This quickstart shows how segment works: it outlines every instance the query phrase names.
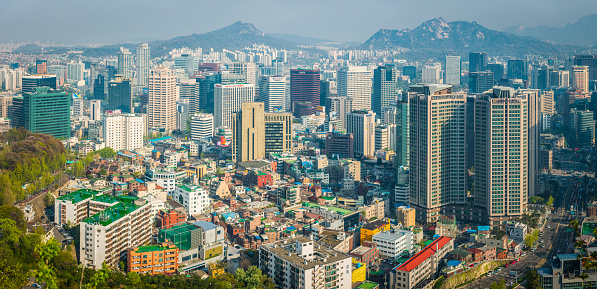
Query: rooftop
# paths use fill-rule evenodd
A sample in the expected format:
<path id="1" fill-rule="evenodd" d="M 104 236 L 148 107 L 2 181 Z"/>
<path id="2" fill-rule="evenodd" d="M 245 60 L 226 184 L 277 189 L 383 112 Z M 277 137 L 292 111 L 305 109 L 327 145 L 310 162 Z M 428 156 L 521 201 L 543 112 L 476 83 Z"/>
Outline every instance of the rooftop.
<path id="1" fill-rule="evenodd" d="M 57 198 L 59 200 L 69 200 L 74 204 L 75 204 L 84 200 L 91 198 L 100 193 L 99 191 L 94 190 L 80 189 L 64 196 Z"/>
<path id="2" fill-rule="evenodd" d="M 197 227 L 201 227 L 204 231 L 209 231 L 216 228 L 217 226 L 214 224 L 209 222 L 203 221 L 198 221 L 192 224 Z"/>
<path id="3" fill-rule="evenodd" d="M 151 252 L 158 251 L 162 251 L 176 248 L 173 244 L 169 245 L 165 244 L 166 245 L 157 245 L 141 246 L 137 248 L 136 248 L 135 252 L 138 253 Z"/>
<path id="4" fill-rule="evenodd" d="M 373 289 L 378 288 L 379 285 L 378 284 L 373 282 L 365 281 L 356 288 L 363 289 Z"/>
<path id="5" fill-rule="evenodd" d="M 422 263 L 430 257 L 436 253 L 436 247 L 435 245 L 437 242 L 438 248 L 442 248 L 444 246 L 448 244 L 451 238 L 446 237 L 442 236 L 437 239 L 427 246 L 422 250 L 405 262 L 395 269 L 397 270 L 409 272 L 416 268 Z"/>
<path id="6" fill-rule="evenodd" d="M 134 211 L 138 209 L 143 206 L 135 204 L 135 200 L 139 198 L 127 196 L 118 197 L 119 203 L 113 206 L 108 208 L 103 211 L 92 216 L 82 221 L 85 223 L 91 224 L 92 223 L 99 224 L 103 226 L 107 226 Z"/>
<path id="7" fill-rule="evenodd" d="M 363 229 L 372 230 L 378 229 L 387 225 L 389 225 L 389 222 L 387 221 L 380 220 L 376 220 L 374 221 L 369 223 L 363 227 Z"/>
<path id="8" fill-rule="evenodd" d="M 309 202 L 305 202 L 304 201 L 303 206 L 308 208 L 312 207 L 321 208 L 326 208 L 326 209 L 335 211 L 339 214 L 342 215 L 346 215 L 354 212 L 352 211 L 336 207 L 328 206 L 323 206 L 313 203 Z"/>
<path id="9" fill-rule="evenodd" d="M 261 246 L 265 248 L 280 258 L 293 264 L 294 265 L 303 269 L 308 269 L 327 264 L 333 264 L 337 262 L 351 257 L 346 254 L 321 246 L 316 242 L 304 237 L 296 237 Z M 296 241 L 303 243 L 313 242 L 313 253 L 314 259 L 310 260 L 307 260 L 296 254 L 294 246 Z"/>

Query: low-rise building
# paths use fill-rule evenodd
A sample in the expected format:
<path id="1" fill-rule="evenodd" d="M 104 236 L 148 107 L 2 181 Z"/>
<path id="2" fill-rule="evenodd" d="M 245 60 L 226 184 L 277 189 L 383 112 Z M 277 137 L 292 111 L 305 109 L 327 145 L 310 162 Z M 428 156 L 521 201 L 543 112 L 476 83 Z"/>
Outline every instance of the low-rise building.
<path id="1" fill-rule="evenodd" d="M 360 239 L 361 244 L 364 244 L 365 241 L 372 241 L 372 236 L 380 232 L 390 231 L 390 225 L 389 221 L 380 220 L 376 220 L 367 224 L 363 227 L 361 228 Z"/>
<path id="2" fill-rule="evenodd" d="M 187 215 L 173 209 L 169 209 L 171 210 L 160 210 L 157 215 L 156 220 L 157 218 L 157 227 L 160 229 L 166 229 L 170 228 L 175 225 L 177 225 L 187 220 Z"/>
<path id="3" fill-rule="evenodd" d="M 360 246 L 356 248 L 350 252 L 350 256 L 351 256 L 360 262 L 366 263 L 367 264 L 371 264 L 375 262 L 379 259 L 380 255 L 379 256 L 379 251 L 374 244 L 371 246 Z"/>
<path id="4" fill-rule="evenodd" d="M 158 245 L 142 246 L 128 249 L 127 268 L 127 272 L 135 272 L 141 274 L 175 274 L 178 267 L 178 255 L 179 249 L 171 243 L 163 243 Z"/>
<path id="5" fill-rule="evenodd" d="M 189 215 L 201 215 L 207 212 L 207 210 L 210 206 L 211 200 L 208 196 L 208 194 L 202 187 L 191 185 L 182 185 L 177 187 L 172 195 L 173 199 L 181 204 L 186 208 Z"/>
<path id="6" fill-rule="evenodd" d="M 525 224 L 518 222 L 508 222 L 506 225 L 506 233 L 509 239 L 511 239 L 518 243 L 524 243 L 524 239 L 525 239 L 528 232 L 528 226 Z"/>
<path id="7" fill-rule="evenodd" d="M 375 243 L 380 253 L 383 257 L 390 258 L 397 258 L 412 251 L 412 247 L 414 246 L 413 239 L 413 232 L 406 230 L 397 230 L 394 232 L 381 232 L 374 235 L 371 242 Z"/>
<path id="8" fill-rule="evenodd" d="M 407 228 L 416 225 L 415 219 L 416 213 L 414 208 L 412 208 L 405 206 L 396 207 L 397 221 L 401 223 L 403 227 Z"/>

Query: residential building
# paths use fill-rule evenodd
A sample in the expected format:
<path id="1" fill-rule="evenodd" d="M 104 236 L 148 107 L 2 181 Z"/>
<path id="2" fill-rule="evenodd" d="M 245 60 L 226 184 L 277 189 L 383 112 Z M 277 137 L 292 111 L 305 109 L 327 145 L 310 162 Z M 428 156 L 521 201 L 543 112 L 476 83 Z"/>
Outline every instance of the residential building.
<path id="1" fill-rule="evenodd" d="M 80 224 L 80 250 L 79 254 L 80 262 L 85 266 L 99 270 L 104 262 L 109 266 L 114 267 L 118 265 L 120 261 L 125 261 L 127 252 L 129 248 L 139 246 L 150 242 L 151 238 L 152 219 L 151 204 L 145 200 L 134 197 L 126 196 L 117 198 L 119 202 L 84 220 Z"/>
<path id="2" fill-rule="evenodd" d="M 396 208 L 397 220 L 404 228 L 408 228 L 416 225 L 415 220 L 415 209 L 409 207 L 403 206 L 401 206 Z"/>
<path id="3" fill-rule="evenodd" d="M 360 244 L 364 244 L 364 242 L 368 241 L 372 241 L 372 236 L 380 232 L 385 232 L 390 230 L 391 229 L 389 221 L 380 220 L 376 220 L 371 222 L 370 222 L 361 228 L 360 237 Z"/>
<path id="4" fill-rule="evenodd" d="M 118 74 L 119 74 L 126 78 L 131 79 L 133 78 L 133 60 L 131 52 L 127 49 L 120 46 L 120 50 L 117 54 L 118 60 Z"/>
<path id="5" fill-rule="evenodd" d="M 143 139 L 145 130 L 144 121 L 144 117 L 140 115 L 130 114 L 123 114 L 119 109 L 114 111 L 106 111 L 103 115 L 103 138 L 105 142 L 105 146 L 114 149 L 115 151 L 124 150 L 134 150 L 143 147 Z"/>
<path id="6" fill-rule="evenodd" d="M 373 77 L 373 92 L 371 95 L 371 101 L 372 109 L 378 116 L 382 116 L 382 109 L 389 106 L 393 102 L 397 101 L 399 92 L 397 85 L 398 73 L 397 69 L 391 65 L 386 65 L 384 66 L 379 66 L 374 70 Z"/>
<path id="7" fill-rule="evenodd" d="M 589 91 L 589 67 L 587 66 L 573 66 L 572 84 L 572 88 L 576 90 L 580 90 L 582 94 L 590 92 Z"/>
<path id="8" fill-rule="evenodd" d="M 138 81 L 138 85 L 142 87 L 147 87 L 149 82 L 150 66 L 150 50 L 147 43 L 142 43 L 138 45 L 137 54 L 137 73 L 136 77 Z"/>
<path id="9" fill-rule="evenodd" d="M 406 230 L 397 230 L 393 232 L 380 232 L 372 236 L 372 243 L 376 244 L 376 246 L 379 251 L 381 256 L 385 258 L 390 258 L 394 259 L 406 254 L 407 255 L 413 251 L 413 247 L 416 243 L 413 243 L 413 232 Z"/>
<path id="10" fill-rule="evenodd" d="M 416 209 L 417 219 L 425 223 L 435 222 L 439 216 L 441 207 L 450 204 L 464 204 L 466 196 L 466 166 L 465 141 L 466 97 L 462 94 L 452 94 L 450 85 L 424 85 L 415 88 L 411 87 L 410 100 L 410 132 L 409 136 L 410 144 L 409 176 L 410 204 Z M 429 132 L 436 132 L 435 136 Z"/>
<path id="11" fill-rule="evenodd" d="M 375 151 L 375 113 L 371 111 L 364 110 L 360 111 L 354 111 L 347 114 L 347 133 L 353 134 L 354 142 L 354 149 L 355 155 L 362 156 L 369 158 L 373 158 Z"/>
<path id="12" fill-rule="evenodd" d="M 445 256 L 454 249 L 454 241 L 452 238 L 444 237 L 439 237 L 419 252 L 390 272 L 389 284 L 389 288 L 397 289 L 400 288 L 422 288 L 434 280 L 438 272 L 440 263 Z"/>
<path id="13" fill-rule="evenodd" d="M 487 209 L 491 226 L 502 224 L 511 217 L 518 217 L 526 212 L 530 182 L 527 174 L 531 174 L 529 166 L 529 107 L 532 95 L 523 93 L 515 93 L 514 89 L 507 87 L 496 87 L 490 92 L 479 96 L 475 102 L 475 178 L 475 203 Z"/>
<path id="14" fill-rule="evenodd" d="M 348 255 L 323 246 L 313 241 L 303 237 L 297 237 L 280 241 L 270 244 L 263 245 L 259 247 L 259 266 L 263 273 L 273 279 L 277 286 L 284 289 L 296 288 L 300 289 L 319 288 L 351 288 L 352 270 L 352 258 Z"/>
<path id="15" fill-rule="evenodd" d="M 173 200 L 174 200 L 181 204 L 186 208 L 189 215 L 193 216 L 197 215 L 201 215 L 209 212 L 210 203 L 210 199 L 208 196 L 208 192 L 203 188 L 198 186 L 190 185 L 183 185 L 177 186 L 172 196 Z"/>
<path id="16" fill-rule="evenodd" d="M 315 112 L 315 108 L 319 105 L 320 91 L 320 70 L 316 69 L 290 69 L 290 107 L 295 117 L 299 118 L 303 116 L 312 114 Z M 295 109 L 295 103 L 304 103 L 310 108 L 307 110 L 301 110 Z"/>
<path id="17" fill-rule="evenodd" d="M 140 274 L 148 274 L 152 275 L 157 274 L 176 274 L 178 267 L 178 258 L 179 250 L 173 243 L 164 243 L 157 245 L 152 245 L 136 247 L 128 249 L 127 264 L 127 272 L 134 272 Z"/>
<path id="18" fill-rule="evenodd" d="M 69 138 L 71 130 L 70 125 L 70 118 L 71 98 L 67 92 L 60 90 L 55 90 L 45 86 L 36 88 L 35 87 L 33 92 L 24 92 L 22 102 L 22 124 L 29 132 L 36 133 L 49 134 L 56 138 Z"/>
<path id="19" fill-rule="evenodd" d="M 371 110 L 371 96 L 372 80 L 371 71 L 365 66 L 350 66 L 346 67 L 342 67 L 338 70 L 337 75 L 338 97 L 346 97 L 350 102 L 350 111 L 361 110 Z"/>
<path id="20" fill-rule="evenodd" d="M 159 65 L 157 68 L 151 70 L 149 77 L 149 92 L 147 109 L 148 119 L 148 127 L 165 129 L 167 131 L 171 131 L 176 129 L 176 104 L 177 100 L 176 85 L 176 77 L 173 70 Z"/>
<path id="21" fill-rule="evenodd" d="M 157 215 L 156 217 L 157 221 L 157 228 L 162 229 L 167 229 L 180 224 L 186 221 L 187 219 L 187 214 L 174 210 L 170 210 L 166 211 L 164 210 L 160 210 Z"/>
<path id="22" fill-rule="evenodd" d="M 433 64 L 428 64 L 423 67 L 422 72 L 422 81 L 423 83 L 434 84 L 440 84 L 444 81 L 443 80 L 441 76 L 441 70 L 442 72 L 441 64 L 437 63 Z"/>

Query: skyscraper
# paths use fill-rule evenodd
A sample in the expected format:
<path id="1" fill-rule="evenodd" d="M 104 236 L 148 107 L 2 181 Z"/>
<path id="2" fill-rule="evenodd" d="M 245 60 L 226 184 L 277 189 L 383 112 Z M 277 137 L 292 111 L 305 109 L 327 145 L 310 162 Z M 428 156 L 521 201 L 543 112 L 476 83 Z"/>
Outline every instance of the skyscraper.
<path id="1" fill-rule="evenodd" d="M 518 79 L 527 80 L 528 78 L 527 66 L 525 61 L 523 60 L 509 60 L 508 63 L 508 79 Z"/>
<path id="2" fill-rule="evenodd" d="M 350 105 L 348 100 L 344 97 L 329 97 L 326 101 L 326 112 L 329 116 L 331 113 L 335 113 L 338 118 L 341 122 L 342 130 L 346 130 L 346 116 L 350 109 Z"/>
<path id="3" fill-rule="evenodd" d="M 278 112 L 285 111 L 286 95 L 286 77 L 278 76 L 261 76 L 259 80 L 259 101 L 264 103 L 266 113 L 267 112 Z"/>
<path id="4" fill-rule="evenodd" d="M 108 83 L 108 91 L 107 104 L 108 110 L 120 110 L 124 113 L 133 113 L 133 100 L 131 79 L 123 78 L 122 75 L 116 75 L 114 79 L 110 80 Z"/>
<path id="5" fill-rule="evenodd" d="M 149 90 L 147 110 L 148 118 L 148 128 L 162 128 L 168 131 L 176 130 L 176 103 L 177 99 L 176 90 L 176 78 L 174 73 L 171 69 L 161 66 L 151 70 L 149 77 L 148 86 Z"/>
<path id="6" fill-rule="evenodd" d="M 347 67 L 341 67 L 337 73 L 338 97 L 346 97 L 350 102 L 350 111 L 361 110 L 371 110 L 371 92 L 372 84 L 371 73 L 366 66 L 351 66 Z"/>
<path id="7" fill-rule="evenodd" d="M 36 73 L 39 74 L 46 74 L 47 72 L 47 60 L 36 59 Z"/>
<path id="8" fill-rule="evenodd" d="M 487 69 L 487 62 L 488 64 L 487 58 L 487 54 L 485 53 L 469 53 L 469 73 L 472 72 L 486 71 Z"/>
<path id="9" fill-rule="evenodd" d="M 105 87 L 106 85 L 104 75 L 99 74 L 95 80 L 94 82 L 93 93 L 93 98 L 102 100 L 106 100 L 105 93 Z"/>
<path id="10" fill-rule="evenodd" d="M 423 67 L 422 72 L 422 82 L 425 83 L 434 84 L 438 84 L 442 83 L 441 72 L 441 64 L 437 63 L 435 64 L 428 64 Z"/>
<path id="11" fill-rule="evenodd" d="M 70 104 L 71 100 L 69 94 L 61 90 L 55 90 L 45 86 L 36 88 L 31 92 L 24 92 L 23 97 L 23 126 L 29 131 L 35 133 L 40 133 L 52 135 L 56 138 L 70 138 Z"/>
<path id="12" fill-rule="evenodd" d="M 305 115 L 309 115 L 315 113 L 315 107 L 319 105 L 320 91 L 320 70 L 302 69 L 290 69 L 290 105 L 294 116 L 299 118 Z M 309 111 L 301 111 L 295 110 L 295 102 L 305 102 L 313 108 Z"/>
<path id="13" fill-rule="evenodd" d="M 445 60 L 446 64 L 445 73 L 445 83 L 447 84 L 456 85 L 460 85 L 461 83 L 461 58 L 460 56 L 456 56 L 446 55 L 446 59 Z"/>
<path id="14" fill-rule="evenodd" d="M 176 119 L 177 123 L 177 129 L 184 132 L 188 130 L 188 123 L 190 119 L 190 103 L 189 99 L 179 99 L 177 103 L 177 112 L 176 110 L 177 115 Z"/>
<path id="15" fill-rule="evenodd" d="M 587 66 L 573 66 L 573 74 L 572 79 L 573 81 L 572 85 L 573 89 L 577 89 L 581 91 L 581 93 L 588 93 L 589 91 L 588 87 L 589 81 L 589 67 Z"/>
<path id="16" fill-rule="evenodd" d="M 90 103 L 90 119 L 93 121 L 100 121 L 101 119 L 102 110 L 101 109 L 101 100 L 91 100 Z"/>
<path id="17" fill-rule="evenodd" d="M 242 109 L 233 115 L 233 139 L 232 144 L 233 160 L 237 162 L 241 162 L 264 158 L 267 154 L 277 152 L 281 153 L 290 151 L 291 145 L 291 135 L 292 115 L 289 113 L 264 113 L 264 104 L 260 102 L 246 102 L 242 104 Z"/>
<path id="18" fill-rule="evenodd" d="M 371 102 L 372 104 L 372 109 L 378 116 L 382 116 L 382 108 L 389 106 L 391 102 L 395 102 L 398 98 L 398 89 L 396 83 L 398 75 L 398 72 L 394 66 L 391 66 L 381 66 L 377 67 L 374 71 L 373 90 Z"/>
<path id="19" fill-rule="evenodd" d="M 396 125 L 396 154 L 397 166 L 402 166 L 409 167 L 409 159 L 410 145 L 409 141 L 410 129 L 410 119 L 409 100 L 408 93 L 404 93 L 402 100 L 397 102 L 396 117 L 395 123 Z"/>
<path id="20" fill-rule="evenodd" d="M 489 71 L 493 72 L 494 80 L 494 84 L 504 77 L 504 65 L 500 63 L 495 63 L 491 64 L 488 64 L 487 66 Z"/>
<path id="21" fill-rule="evenodd" d="M 147 43 L 140 43 L 137 52 L 137 73 L 138 85 L 142 87 L 148 87 L 148 81 L 150 69 L 150 51 Z"/>
<path id="22" fill-rule="evenodd" d="M 255 85 L 257 84 L 257 73 L 255 63 L 245 62 L 232 62 L 227 64 L 228 68 L 228 74 L 224 74 L 222 78 L 222 82 L 235 83 L 247 83 Z"/>
<path id="23" fill-rule="evenodd" d="M 417 77 L 417 74 L 416 67 L 414 66 L 404 66 L 402 70 L 402 74 L 409 77 L 412 83 Z"/>
<path id="24" fill-rule="evenodd" d="M 118 74 L 122 75 L 126 78 L 132 79 L 133 75 L 133 69 L 132 71 L 133 62 L 132 55 L 130 51 L 128 49 L 121 47 L 120 50 L 117 55 L 118 57 Z"/>
<path id="25" fill-rule="evenodd" d="M 595 122 L 593 118 L 594 112 L 587 110 L 583 110 L 571 109 L 571 116 L 572 142 L 575 147 L 592 147 L 595 139 Z"/>
<path id="26" fill-rule="evenodd" d="M 528 197 L 528 180 L 529 148 L 527 143 L 529 139 L 528 130 L 528 95 L 523 93 L 515 93 L 514 88 L 504 87 L 495 87 L 492 91 L 478 96 L 475 102 L 475 185 L 474 189 L 475 203 L 487 209 L 490 225 L 500 225 L 510 218 L 520 216 L 525 213 Z"/>
<path id="27" fill-rule="evenodd" d="M 574 65 L 579 66 L 587 66 L 588 68 L 589 74 L 588 76 L 590 80 L 596 80 L 597 78 L 597 55 L 576 55 L 574 58 Z"/>
<path id="28" fill-rule="evenodd" d="M 241 110 L 242 108 L 242 104 L 246 102 L 254 102 L 254 84 L 215 84 L 214 89 L 214 124 L 216 128 L 223 126 L 230 128 L 232 128 L 233 122 L 233 114 Z"/>
<path id="29" fill-rule="evenodd" d="M 34 92 L 35 88 L 42 87 L 48 87 L 52 89 L 56 89 L 56 75 L 30 75 L 28 76 L 23 76 L 22 81 L 22 92 Z"/>
<path id="30" fill-rule="evenodd" d="M 362 156 L 368 158 L 373 158 L 375 153 L 375 114 L 373 111 L 359 110 L 347 114 L 347 133 L 351 133 L 353 135 L 354 143 L 354 152 L 356 156 Z"/>
<path id="31" fill-rule="evenodd" d="M 492 88 L 494 80 L 493 72 L 489 71 L 481 71 L 469 73 L 469 93 L 482 93 Z"/>
<path id="32" fill-rule="evenodd" d="M 198 114 L 193 114 L 191 117 L 191 127 L 190 132 L 191 140 L 196 141 L 207 141 L 213 137 L 214 127 L 214 119 L 212 114 L 202 113 Z"/>
<path id="33" fill-rule="evenodd" d="M 465 120 L 466 108 L 466 96 L 462 94 L 452 94 L 450 85 L 425 85 L 409 93 L 410 121 L 410 156 L 409 167 L 410 201 L 416 210 L 416 218 L 424 223 L 430 223 L 439 220 L 442 206 L 454 204 L 464 204 L 466 197 Z"/>
<path id="34" fill-rule="evenodd" d="M 67 64 L 67 74 L 68 80 L 73 81 L 77 81 L 84 80 L 84 76 L 85 66 L 81 61 L 75 62 L 76 61 L 71 61 L 71 62 Z"/>
<path id="35" fill-rule="evenodd" d="M 197 78 L 192 78 L 190 79 L 181 79 L 178 84 L 179 88 L 179 100 L 185 99 L 189 101 L 189 113 L 193 114 L 198 112 L 199 103 L 200 101 L 199 97 L 200 89 L 200 84 L 196 82 Z"/>

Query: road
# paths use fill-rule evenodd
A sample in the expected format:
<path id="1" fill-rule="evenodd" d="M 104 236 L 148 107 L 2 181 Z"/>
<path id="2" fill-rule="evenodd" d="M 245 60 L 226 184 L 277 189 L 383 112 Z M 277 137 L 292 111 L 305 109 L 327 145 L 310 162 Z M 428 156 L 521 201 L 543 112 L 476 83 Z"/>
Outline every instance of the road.
<path id="1" fill-rule="evenodd" d="M 557 254 L 574 253 L 573 231 L 567 227 L 570 219 L 570 211 L 566 209 L 573 205 L 578 206 L 580 202 L 580 181 L 571 181 L 562 187 L 562 191 L 555 198 L 554 205 L 557 209 L 554 214 L 548 214 L 547 219 L 542 229 L 544 235 L 539 237 L 537 250 L 534 252 L 530 252 L 518 262 L 489 277 L 485 276 L 463 287 L 468 289 L 479 288 L 489 288 L 491 284 L 498 281 L 503 278 L 507 284 L 512 284 L 525 275 L 526 271 L 543 267 L 550 267 L 549 261 Z M 516 272 L 516 276 L 510 275 L 510 271 Z"/>

